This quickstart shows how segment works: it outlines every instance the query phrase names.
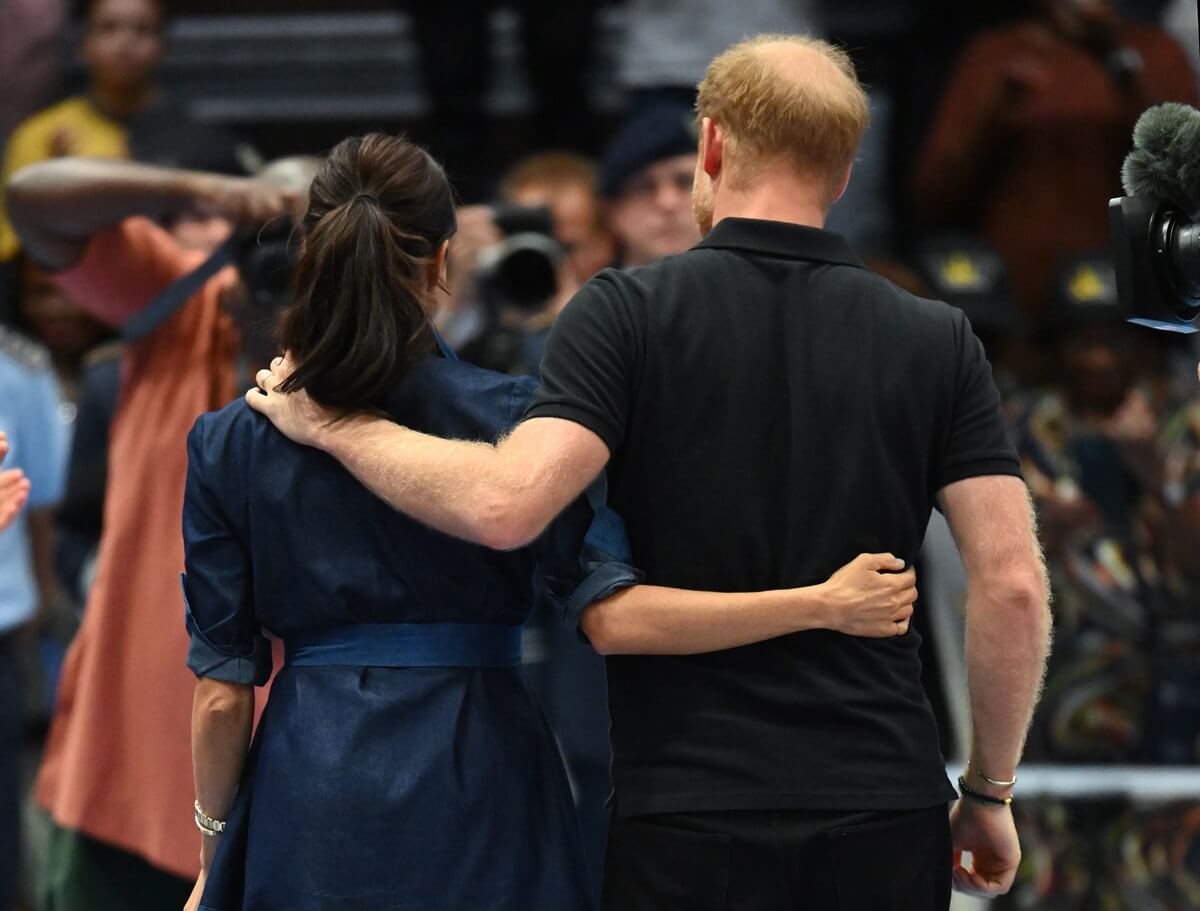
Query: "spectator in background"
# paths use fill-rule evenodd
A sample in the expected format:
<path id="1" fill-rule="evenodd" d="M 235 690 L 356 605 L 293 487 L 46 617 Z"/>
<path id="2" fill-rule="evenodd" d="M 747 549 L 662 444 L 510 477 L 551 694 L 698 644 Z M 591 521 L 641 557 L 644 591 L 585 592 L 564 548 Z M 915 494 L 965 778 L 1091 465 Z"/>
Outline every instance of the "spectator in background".
<path id="1" fill-rule="evenodd" d="M 199 868 L 192 820 L 189 715 L 194 683 L 183 662 L 187 647 L 178 579 L 184 561 L 179 526 L 186 472 L 186 436 L 197 416 L 228 403 L 240 387 L 235 373 L 240 349 L 248 337 L 226 311 L 232 303 L 247 328 L 266 315 L 247 310 L 235 276 L 228 269 L 209 279 L 164 322 L 125 349 L 118 409 L 111 429 L 111 463 L 97 573 L 80 630 L 69 651 L 38 785 L 38 801 L 49 809 L 59 829 L 51 837 L 42 890 L 45 907 L 57 911 L 102 908 L 155 911 L 184 905 Z M 176 220 L 196 212 L 259 225 L 292 210 L 311 171 L 311 162 L 280 163 L 255 180 L 102 161 L 63 159 L 26 168 L 9 186 L 9 209 L 29 256 L 55 275 L 55 281 L 83 306 L 117 329 L 205 259 L 204 253 L 186 251 L 173 235 L 143 215 Z"/>
<path id="2" fill-rule="evenodd" d="M 504 239 L 495 206 L 467 206 L 458 210 L 459 233 L 452 242 L 447 288 L 440 301 L 437 324 L 450 345 L 467 361 L 502 372 L 537 375 L 547 332 L 559 312 L 582 283 L 614 260 L 614 242 L 603 221 L 596 189 L 596 168 L 589 159 L 568 152 L 554 151 L 532 155 L 518 162 L 501 180 L 501 208 L 548 210 L 549 222 L 544 228 L 560 249 L 546 252 L 559 260 L 554 292 L 545 300 L 512 307 L 483 282 L 485 267 L 496 256 Z"/>
<path id="3" fill-rule="evenodd" d="M 86 602 L 101 536 L 108 471 L 109 437 L 120 391 L 122 350 L 119 342 L 114 341 L 100 346 L 87 354 L 82 362 L 76 400 L 76 416 L 72 429 L 72 439 L 65 490 L 56 518 L 55 567 L 61 582 L 79 609 Z"/>
<path id="4" fill-rule="evenodd" d="M 726 0 L 629 0 L 627 14 L 627 33 L 621 47 L 619 77 L 623 86 L 634 94 L 635 110 L 662 100 L 676 101 L 690 107 L 694 104 L 696 88 L 712 59 L 727 48 L 748 35 L 771 33 L 806 34 L 819 37 L 822 31 L 817 0 L 740 0 L 734 4 Z"/>
<path id="5" fill-rule="evenodd" d="M 544 206 L 550 209 L 554 224 L 555 237 L 565 250 L 571 277 L 577 287 L 615 260 L 614 241 L 604 222 L 598 197 L 596 168 L 592 160 L 566 152 L 550 152 L 527 157 L 512 167 L 501 181 L 501 195 L 509 203 L 519 206 Z M 570 298 L 566 293 L 557 309 Z"/>
<path id="6" fill-rule="evenodd" d="M 0 0 L 0 19 L 5 25 L 0 31 L 0 85 L 5 87 L 4 103 L 0 108 L 0 145 L 4 144 L 17 124 L 48 101 L 58 81 L 60 59 L 59 41 L 66 10 L 65 0 Z"/>
<path id="7" fill-rule="evenodd" d="M 28 501 L 29 482 L 20 469 L 8 468 L 0 472 L 0 531 L 6 529 L 22 510 Z M 9 452 L 9 447 L 6 435 L 0 431 L 0 465 L 2 465 Z"/>
<path id="8" fill-rule="evenodd" d="M 5 150 L 0 187 L 23 166 L 51 158 L 69 156 L 150 160 L 171 165 L 174 157 L 205 147 L 212 158 L 211 169 L 226 171 L 236 167 L 236 148 L 233 139 L 220 131 L 198 125 L 176 111 L 156 86 L 154 77 L 163 55 L 166 8 L 162 0 L 87 0 L 84 6 L 85 21 L 82 50 L 89 81 L 85 93 L 67 99 L 27 119 L 14 130 Z M 9 224 L 0 199 L 0 261 L 13 259 L 20 245 Z"/>
<path id="9" fill-rule="evenodd" d="M 599 189 L 605 208 L 605 220 L 617 243 L 619 264 L 627 268 L 649 265 L 664 257 L 682 253 L 701 239 L 692 212 L 691 194 L 696 166 L 695 114 L 690 105 L 676 101 L 662 101 L 643 108 L 631 116 L 609 143 L 600 166 Z"/>
<path id="10" fill-rule="evenodd" d="M 26 256 L 18 255 L 17 262 L 20 281 L 17 305 L 17 324 L 46 347 L 66 399 L 74 403 L 78 397 L 78 384 L 85 357 L 93 349 L 111 337 L 111 330 L 95 317 L 82 308 L 63 290 L 53 282 L 52 277 Z"/>
<path id="11" fill-rule="evenodd" d="M 59 416 L 59 397 L 47 351 L 9 329 L 0 328 L 0 431 L 7 436 L 8 464 L 22 470 L 29 480 L 28 511 L 19 521 L 0 532 L 0 911 L 13 911 L 17 899 L 16 888 L 20 880 L 20 771 L 24 732 L 24 689 L 16 658 L 17 636 L 51 605 L 56 589 L 52 567 L 54 505 L 61 495 L 66 453 L 66 432 Z"/>
<path id="12" fill-rule="evenodd" d="M 607 690 L 603 659 L 545 604 L 530 617 L 527 660 L 531 667 L 530 677 L 557 737 L 570 777 L 591 871 L 598 878 L 602 869 L 608 827 L 607 799 L 611 791 Z M 553 320 L 585 281 L 615 261 L 614 239 L 604 222 L 597 187 L 596 167 L 590 160 L 563 152 L 530 156 L 514 165 L 500 183 L 503 199 L 517 206 L 548 206 L 553 217 L 555 236 L 566 252 L 565 268 L 560 278 L 558 294 L 539 325 L 531 326 L 527 343 L 529 374 L 539 375 L 542 355 Z"/>
<path id="13" fill-rule="evenodd" d="M 1107 199 L 1120 194 L 1119 171 L 1136 117 L 1150 104 L 1169 100 L 1192 102 L 1196 97 L 1195 81 L 1184 52 L 1163 30 L 1122 20 L 1108 0 L 1038 0 L 1035 15 L 1014 25 L 985 32 L 964 50 L 917 166 L 914 180 L 915 204 L 929 222 L 979 231 L 1007 260 L 1022 309 L 1035 318 L 1045 311 L 1052 278 L 1064 258 L 1104 247 L 1107 237 Z"/>
<path id="14" fill-rule="evenodd" d="M 1153 333 L 1123 324 L 1117 300 L 1053 300 L 1055 376 L 1049 386 L 1010 403 L 1014 436 L 1028 483 L 1037 505 L 1055 599 L 1058 649 L 1049 666 L 1045 697 L 1031 733 L 1029 758 L 1058 761 L 1165 762 L 1190 765 L 1200 759 L 1200 709 L 1200 682 L 1195 673 L 1194 656 L 1200 633 L 1195 607 L 1200 596 L 1200 576 L 1194 571 L 1195 549 L 1181 561 L 1184 548 L 1200 540 L 1200 419 L 1193 394 L 1183 408 L 1158 394 L 1164 356 Z"/>
<path id="15" fill-rule="evenodd" d="M 1200 75 L 1200 10 L 1194 0 L 1170 0 L 1163 12 L 1163 26 L 1179 43 L 1183 47 L 1191 62 L 1194 73 Z"/>

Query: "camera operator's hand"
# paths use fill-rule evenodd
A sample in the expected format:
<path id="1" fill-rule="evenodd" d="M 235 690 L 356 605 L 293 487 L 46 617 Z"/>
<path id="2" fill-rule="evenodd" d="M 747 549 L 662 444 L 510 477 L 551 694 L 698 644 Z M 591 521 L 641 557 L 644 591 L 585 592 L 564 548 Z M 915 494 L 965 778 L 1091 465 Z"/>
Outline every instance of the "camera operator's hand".
<path id="1" fill-rule="evenodd" d="M 490 206 L 463 206 L 457 211 L 458 229 L 451 243 L 448 261 L 448 290 L 453 301 L 459 301 L 471 278 L 479 269 L 481 252 L 495 246 L 503 240 L 502 233 L 496 224 Z"/>
<path id="2" fill-rule="evenodd" d="M 303 216 L 306 203 L 304 194 L 283 189 L 263 181 L 252 178 L 227 177 L 214 175 L 197 176 L 194 200 L 194 214 L 203 217 L 221 217 L 239 225 L 265 224 L 282 217 L 298 220 Z"/>

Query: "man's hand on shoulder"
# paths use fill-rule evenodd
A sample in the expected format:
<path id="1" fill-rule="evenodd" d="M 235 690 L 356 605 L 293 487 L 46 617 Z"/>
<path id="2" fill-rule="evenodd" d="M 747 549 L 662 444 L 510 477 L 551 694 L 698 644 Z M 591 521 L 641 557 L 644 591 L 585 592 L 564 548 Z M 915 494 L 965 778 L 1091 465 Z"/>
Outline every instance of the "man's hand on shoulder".
<path id="1" fill-rule="evenodd" d="M 257 386 L 246 393 L 246 400 L 251 408 L 267 417 L 278 430 L 295 443 L 322 449 L 323 433 L 343 416 L 341 412 L 327 408 L 314 401 L 305 390 L 285 392 L 279 388 L 293 372 L 294 364 L 285 356 L 273 360 L 270 368 L 258 371 L 256 378 Z"/>

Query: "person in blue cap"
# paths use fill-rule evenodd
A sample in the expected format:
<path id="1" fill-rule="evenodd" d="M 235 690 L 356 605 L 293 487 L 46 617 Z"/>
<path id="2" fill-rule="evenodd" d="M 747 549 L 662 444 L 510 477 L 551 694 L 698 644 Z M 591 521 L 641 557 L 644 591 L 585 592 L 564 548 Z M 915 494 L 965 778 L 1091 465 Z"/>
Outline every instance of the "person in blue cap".
<path id="1" fill-rule="evenodd" d="M 696 162 L 695 114 L 687 105 L 673 101 L 660 101 L 637 110 L 611 140 L 603 156 L 599 177 L 600 194 L 605 203 L 606 222 L 618 242 L 620 264 L 627 268 L 649 265 L 665 257 L 683 252 L 701 239 L 690 207 Z"/>

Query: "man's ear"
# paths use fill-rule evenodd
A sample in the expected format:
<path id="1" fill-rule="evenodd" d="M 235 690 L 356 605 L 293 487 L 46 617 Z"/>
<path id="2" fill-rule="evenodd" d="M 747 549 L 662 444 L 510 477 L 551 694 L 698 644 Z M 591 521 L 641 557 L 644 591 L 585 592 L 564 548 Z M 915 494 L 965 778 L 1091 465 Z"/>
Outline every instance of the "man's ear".
<path id="1" fill-rule="evenodd" d="M 714 180 L 718 178 L 722 168 L 725 139 L 724 131 L 708 117 L 704 117 L 701 122 L 700 133 L 700 147 L 699 151 L 702 168 L 709 178 Z"/>
<path id="2" fill-rule="evenodd" d="M 847 168 L 840 185 L 840 187 L 830 202 L 830 206 L 842 198 L 847 188 L 853 172 L 853 162 Z"/>

